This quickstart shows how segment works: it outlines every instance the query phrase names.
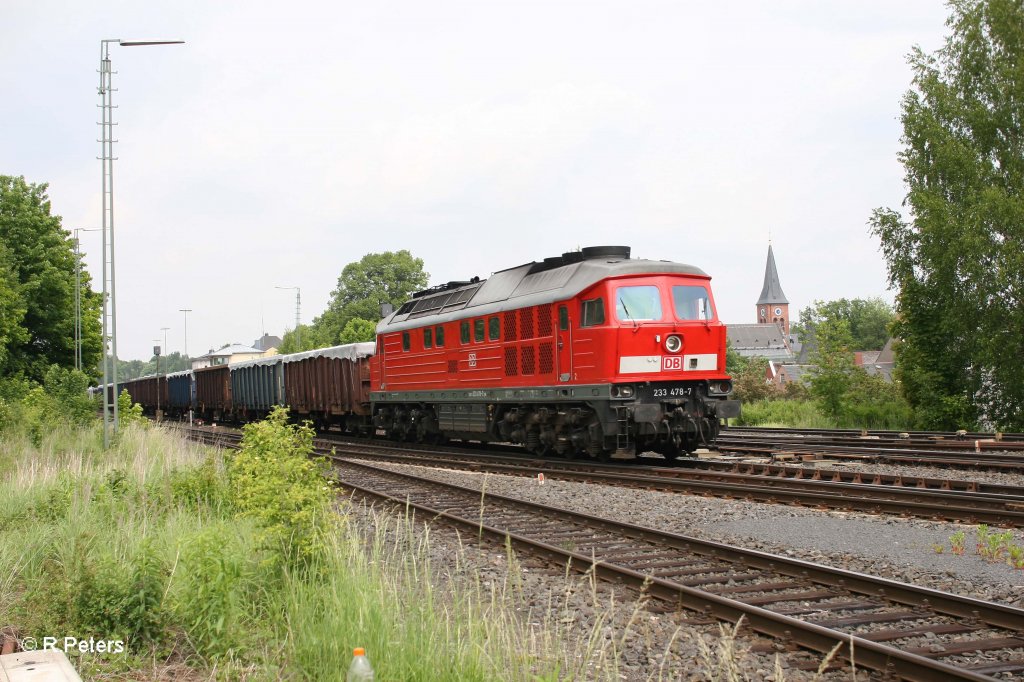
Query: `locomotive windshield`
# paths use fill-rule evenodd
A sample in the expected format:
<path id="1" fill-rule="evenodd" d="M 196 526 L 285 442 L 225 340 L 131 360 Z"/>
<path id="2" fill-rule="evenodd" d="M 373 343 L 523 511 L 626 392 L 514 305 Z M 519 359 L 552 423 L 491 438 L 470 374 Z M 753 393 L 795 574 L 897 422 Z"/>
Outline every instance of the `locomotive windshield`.
<path id="1" fill-rule="evenodd" d="M 650 321 L 662 319 L 662 310 L 659 290 L 657 286 L 624 286 L 618 288 L 616 295 L 616 316 L 621 321 Z"/>
<path id="2" fill-rule="evenodd" d="M 678 320 L 697 320 L 708 321 L 713 319 L 714 315 L 708 293 L 704 286 L 696 285 L 675 285 L 671 288 L 675 314 Z"/>

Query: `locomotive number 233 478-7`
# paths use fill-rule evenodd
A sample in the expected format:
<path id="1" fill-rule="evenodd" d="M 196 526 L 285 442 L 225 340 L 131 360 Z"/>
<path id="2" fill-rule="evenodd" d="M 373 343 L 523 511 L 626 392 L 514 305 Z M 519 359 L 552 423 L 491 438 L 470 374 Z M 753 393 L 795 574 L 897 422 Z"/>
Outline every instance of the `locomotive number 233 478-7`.
<path id="1" fill-rule="evenodd" d="M 692 387 L 667 387 L 661 388 L 655 387 L 653 390 L 653 398 L 661 398 L 684 397 L 690 395 L 692 391 Z"/>

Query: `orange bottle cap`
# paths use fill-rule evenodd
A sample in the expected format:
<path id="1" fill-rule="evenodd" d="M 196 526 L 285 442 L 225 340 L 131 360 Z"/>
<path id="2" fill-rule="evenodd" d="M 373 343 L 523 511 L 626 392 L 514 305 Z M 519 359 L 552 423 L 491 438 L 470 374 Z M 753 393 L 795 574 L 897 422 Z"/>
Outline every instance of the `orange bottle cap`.
<path id="1" fill-rule="evenodd" d="M 359 647 L 361 648 L 355 648 L 353 654 L 355 656 L 364 656 L 365 652 L 364 648 Z"/>

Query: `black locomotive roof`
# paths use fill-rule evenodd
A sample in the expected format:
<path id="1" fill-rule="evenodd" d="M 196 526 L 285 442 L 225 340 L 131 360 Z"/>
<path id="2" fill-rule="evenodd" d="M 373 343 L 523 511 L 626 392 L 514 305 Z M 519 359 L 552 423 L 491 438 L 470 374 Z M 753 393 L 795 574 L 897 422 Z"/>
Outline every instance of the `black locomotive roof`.
<path id="1" fill-rule="evenodd" d="M 417 294 L 397 311 L 380 322 L 377 329 L 378 333 L 401 330 L 526 307 L 566 300 L 575 296 L 604 279 L 628 275 L 675 274 L 708 277 L 706 273 L 697 267 L 680 263 L 629 258 L 627 247 L 592 247 L 582 251 L 590 258 L 575 257 L 576 253 L 526 264 L 494 273 L 488 280 L 464 282 L 453 282 Z M 624 256 L 610 258 L 604 255 L 611 249 L 624 249 Z"/>

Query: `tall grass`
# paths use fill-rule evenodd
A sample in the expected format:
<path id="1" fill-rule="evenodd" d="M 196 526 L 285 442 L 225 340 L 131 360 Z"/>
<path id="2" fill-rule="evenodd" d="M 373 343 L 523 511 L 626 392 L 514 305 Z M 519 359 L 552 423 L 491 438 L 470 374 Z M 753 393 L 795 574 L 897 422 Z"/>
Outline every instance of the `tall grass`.
<path id="1" fill-rule="evenodd" d="M 359 523 L 331 524 L 313 567 L 269 560 L 259 519 L 240 514 L 230 479 L 231 464 L 220 453 L 189 443 L 174 433 L 134 426 L 125 429 L 115 448 L 103 452 L 96 429 L 49 432 L 38 445 L 15 438 L 3 442 L 0 477 L 0 618 L 40 641 L 44 636 L 124 640 L 126 654 L 71 654 L 84 677 L 148 678 L 169 674 L 232 679 L 337 679 L 348 666 L 353 646 L 365 646 L 380 680 L 501 680 L 616 679 L 621 643 L 601 636 L 612 613 L 639 605 L 604 603 L 594 594 L 595 620 L 582 630 L 565 612 L 565 598 L 589 579 L 566 575 L 565 585 L 553 587 L 548 603 L 538 606 L 526 599 L 515 555 L 507 551 L 505 576 L 499 580 L 478 571 L 460 543 L 453 567 L 433 566 L 430 531 L 412 517 L 377 511 L 361 512 Z"/>

